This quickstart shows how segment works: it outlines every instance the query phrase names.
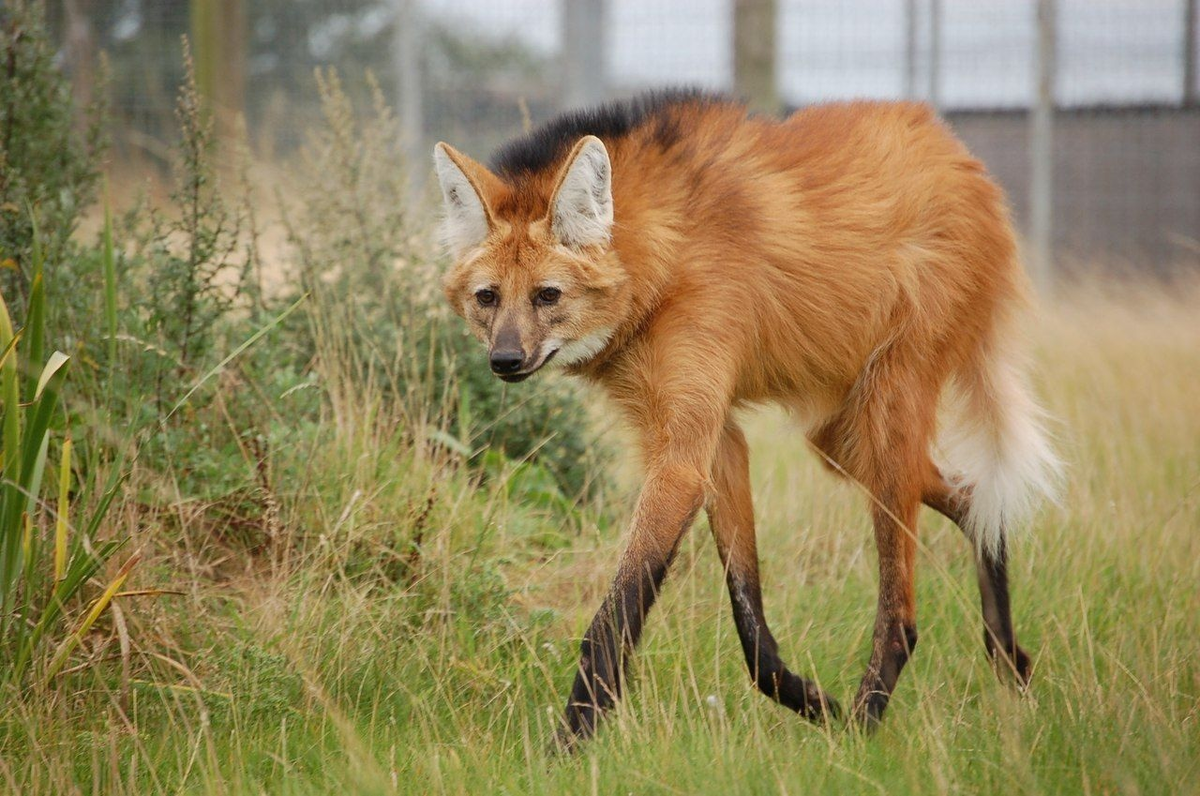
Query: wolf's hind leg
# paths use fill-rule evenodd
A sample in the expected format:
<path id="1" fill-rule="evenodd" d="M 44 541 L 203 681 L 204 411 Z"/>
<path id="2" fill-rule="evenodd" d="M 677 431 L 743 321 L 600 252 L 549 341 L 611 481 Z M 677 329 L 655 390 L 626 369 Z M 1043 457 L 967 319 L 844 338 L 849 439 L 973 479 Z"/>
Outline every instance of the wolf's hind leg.
<path id="1" fill-rule="evenodd" d="M 984 621 L 984 641 L 987 652 L 1001 674 L 1006 670 L 1012 672 L 1020 686 L 1027 685 L 1031 676 L 1031 661 L 1028 655 L 1017 643 L 1012 623 L 1007 568 L 1007 552 L 1002 533 L 999 548 L 994 551 L 982 548 L 970 537 L 965 520 L 970 499 L 969 491 L 953 489 L 932 465 L 932 476 L 924 491 L 923 502 L 957 524 L 973 546 Z"/>
<path id="2" fill-rule="evenodd" d="M 880 721 L 902 672 L 917 643 L 915 583 L 916 522 L 924 481 L 927 452 L 936 410 L 936 390 L 933 382 L 906 364 L 905 350 L 892 348 L 881 353 L 855 385 L 842 408 L 811 435 L 809 439 L 832 467 L 857 481 L 869 494 L 878 557 L 879 587 L 871 653 L 853 705 L 854 721 L 871 729 Z M 910 355 L 907 362 L 921 360 Z"/>
<path id="3" fill-rule="evenodd" d="M 732 605 L 735 624 L 751 677 L 757 689 L 781 704 L 812 720 L 819 721 L 826 717 L 836 717 L 840 711 L 836 701 L 812 682 L 789 671 L 780 658 L 777 644 L 765 620 L 759 577 L 752 502 L 748 466 L 748 448 L 740 428 L 730 420 L 723 431 L 713 469 L 715 494 L 708 507 L 709 520 L 723 565 Z"/>

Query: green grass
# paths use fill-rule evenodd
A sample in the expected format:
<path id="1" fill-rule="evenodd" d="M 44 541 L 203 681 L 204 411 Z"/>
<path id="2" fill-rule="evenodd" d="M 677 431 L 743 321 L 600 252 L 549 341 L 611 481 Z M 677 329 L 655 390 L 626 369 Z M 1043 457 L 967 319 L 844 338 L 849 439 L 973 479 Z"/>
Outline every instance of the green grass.
<path id="1" fill-rule="evenodd" d="M 918 569 L 920 642 L 879 732 L 872 738 L 812 726 L 749 689 L 713 546 L 703 522 L 688 537 L 640 648 L 629 696 L 580 755 L 564 761 L 544 754 L 576 664 L 576 641 L 601 597 L 620 549 L 619 533 L 606 522 L 565 522 L 550 510 L 526 508 L 501 482 L 482 485 L 411 445 L 369 396 L 279 454 L 294 463 L 278 490 L 286 536 L 269 554 L 242 549 L 181 509 L 171 521 L 142 518 L 129 503 L 114 521 L 147 555 L 129 588 L 176 588 L 182 595 L 120 598 L 133 649 L 119 653 L 116 627 L 93 634 L 93 664 L 63 678 L 48 699 L 10 700 L 0 710 L 0 791 L 29 794 L 85 792 L 142 793 L 1182 793 L 1196 791 L 1200 770 L 1200 321 L 1176 304 L 1146 300 L 1135 311 L 1104 301 L 1079 299 L 1037 328 L 1041 389 L 1057 419 L 1070 471 L 1064 498 L 1014 544 L 1012 574 L 1017 635 L 1036 661 L 1032 690 L 1024 696 L 999 682 L 986 662 L 969 548 L 952 525 L 924 512 Z M 789 419 L 770 411 L 748 417 L 768 616 L 788 663 L 848 702 L 865 663 L 875 597 L 875 563 L 864 500 L 852 485 L 836 482 L 818 465 Z M 387 544 L 394 525 L 424 526 L 419 554 Z M 636 478 L 623 473 L 609 499 L 624 518 Z"/>

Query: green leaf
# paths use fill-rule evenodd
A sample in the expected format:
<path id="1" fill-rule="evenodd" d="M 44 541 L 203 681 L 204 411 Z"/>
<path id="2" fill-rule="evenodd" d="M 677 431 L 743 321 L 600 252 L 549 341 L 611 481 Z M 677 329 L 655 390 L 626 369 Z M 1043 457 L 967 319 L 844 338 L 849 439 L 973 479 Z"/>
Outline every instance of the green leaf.
<path id="1" fill-rule="evenodd" d="M 56 376 L 61 369 L 69 361 L 70 357 L 56 350 L 51 356 L 38 379 L 34 399 L 40 398 L 49 381 Z"/>
<path id="2" fill-rule="evenodd" d="M 23 330 L 22 338 L 26 345 L 23 360 L 27 367 L 32 368 L 42 361 L 45 330 L 45 286 L 40 266 L 35 262 L 35 274 L 32 281 L 25 326 Z M 31 371 L 28 375 L 24 392 L 26 401 L 33 400 L 38 379 Z"/>
<path id="3" fill-rule="evenodd" d="M 3 403 L 2 439 L 3 443 L 3 483 L 0 487 L 0 635 L 6 630 L 9 619 L 9 603 L 16 589 L 16 563 L 19 558 L 22 532 L 19 507 L 24 501 L 19 489 L 19 473 L 21 462 L 21 409 L 19 399 L 18 377 L 16 357 L 8 355 L 15 341 L 10 315 L 2 295 L 0 295 L 0 345 L 6 352 L 0 370 L 0 399 Z"/>

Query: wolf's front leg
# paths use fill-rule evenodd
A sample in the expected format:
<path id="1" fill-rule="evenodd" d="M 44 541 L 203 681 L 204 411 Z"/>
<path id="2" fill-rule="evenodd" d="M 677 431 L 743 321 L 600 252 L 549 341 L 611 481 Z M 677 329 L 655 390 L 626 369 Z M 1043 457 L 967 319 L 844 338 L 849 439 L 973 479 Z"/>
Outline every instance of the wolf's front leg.
<path id="1" fill-rule="evenodd" d="M 629 538 L 610 589 L 581 642 L 581 658 L 558 737 L 560 748 L 570 749 L 577 740 L 593 735 L 601 715 L 619 699 L 626 660 L 641 636 L 643 624 L 681 539 L 706 501 L 718 442 L 729 412 L 736 367 L 734 348 L 697 346 L 696 339 L 722 340 L 721 330 L 705 328 L 712 319 L 703 314 L 688 316 L 677 313 L 646 332 L 648 343 L 628 356 L 638 366 L 625 373 L 623 386 L 613 393 L 637 431 L 647 476 L 633 513 Z"/>
<path id="2" fill-rule="evenodd" d="M 679 465 L 652 469 L 639 497 L 633 519 L 631 536 L 609 591 L 582 641 L 579 668 L 567 703 L 564 722 L 559 735 L 560 746 L 568 750 L 575 742 L 592 734 L 602 713 L 613 706 L 621 693 L 621 682 L 626 659 L 639 640 L 645 619 L 682 537 L 703 504 L 705 477 L 695 466 Z"/>

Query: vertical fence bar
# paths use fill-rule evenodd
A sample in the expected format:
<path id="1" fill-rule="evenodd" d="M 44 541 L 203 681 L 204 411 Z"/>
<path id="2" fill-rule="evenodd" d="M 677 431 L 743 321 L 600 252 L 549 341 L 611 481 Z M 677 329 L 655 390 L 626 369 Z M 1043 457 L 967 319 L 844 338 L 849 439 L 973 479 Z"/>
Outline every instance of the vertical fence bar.
<path id="1" fill-rule="evenodd" d="M 777 26 L 777 8 L 775 0 L 734 0 L 733 52 L 735 92 L 749 103 L 752 109 L 773 114 L 778 112 L 780 106 L 776 78 Z"/>
<path id="2" fill-rule="evenodd" d="M 394 0 L 394 67 L 396 71 L 396 103 L 398 124 L 404 150 L 407 156 L 407 179 L 411 199 L 418 199 L 428 171 L 429 154 L 425 151 L 423 93 L 421 62 L 422 20 L 418 0 Z"/>
<path id="3" fill-rule="evenodd" d="M 942 102 L 941 91 L 942 27 L 942 0 L 930 0 L 929 13 L 929 78 L 928 101 L 933 107 L 940 111 Z"/>
<path id="4" fill-rule="evenodd" d="M 904 39 L 905 52 L 904 77 L 904 95 L 906 99 L 915 100 L 917 96 L 917 0 L 905 0 Z"/>
<path id="5" fill-rule="evenodd" d="M 597 104 L 605 99 L 607 90 L 606 60 L 605 55 L 607 40 L 607 0 L 560 0 L 562 27 L 562 46 L 563 78 L 562 101 L 564 107 L 577 107 Z"/>
<path id="6" fill-rule="evenodd" d="M 1200 89 L 1197 85 L 1197 0 L 1185 0 L 1183 42 L 1183 80 L 1182 103 L 1184 107 L 1194 107 L 1200 104 Z"/>
<path id="7" fill-rule="evenodd" d="M 1032 110 L 1030 116 L 1030 151 L 1031 155 L 1029 239 L 1031 275 L 1038 290 L 1044 294 L 1053 288 L 1053 149 L 1056 58 L 1056 0 L 1037 0 L 1036 13 L 1036 81 Z"/>

